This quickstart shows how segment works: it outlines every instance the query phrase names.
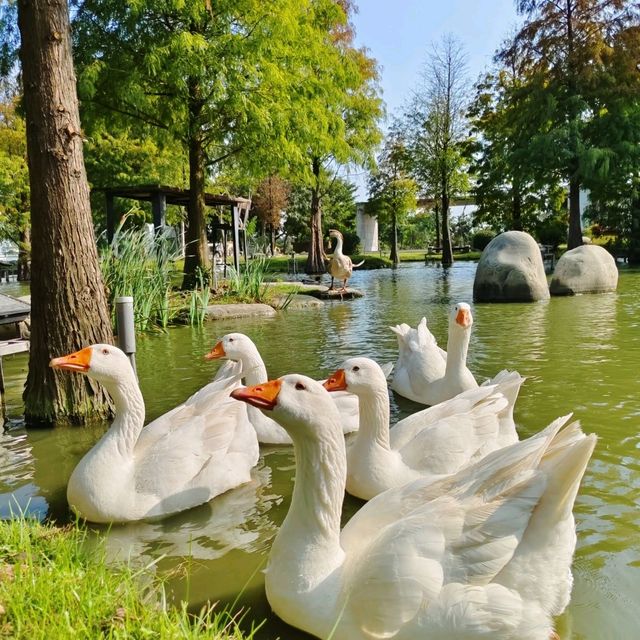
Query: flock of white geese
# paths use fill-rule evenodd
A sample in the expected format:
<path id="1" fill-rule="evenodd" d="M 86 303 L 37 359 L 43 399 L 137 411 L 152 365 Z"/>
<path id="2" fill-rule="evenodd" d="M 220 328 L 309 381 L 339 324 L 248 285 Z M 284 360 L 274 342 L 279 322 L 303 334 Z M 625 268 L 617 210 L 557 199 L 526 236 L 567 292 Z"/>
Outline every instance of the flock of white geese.
<path id="1" fill-rule="evenodd" d="M 572 508 L 596 439 L 564 415 L 532 437 L 519 441 L 512 413 L 523 377 L 507 370 L 479 386 L 465 364 L 473 319 L 468 305 L 459 302 L 450 312 L 447 351 L 441 350 L 423 320 L 416 329 L 404 324 L 394 327 L 400 349 L 390 388 L 400 395 L 431 406 L 390 426 L 387 371 L 366 357 L 350 358 L 323 383 L 295 373 L 270 381 L 258 349 L 246 335 L 234 332 L 223 337 L 205 358 L 226 360 L 213 381 L 180 405 L 144 427 L 144 401 L 128 358 L 115 346 L 99 344 L 51 361 L 51 367 L 83 373 L 101 382 L 113 398 L 116 416 L 110 428 L 73 470 L 66 495 L 74 512 L 93 522 L 120 522 L 160 517 L 193 507 L 248 481 L 259 456 L 259 443 L 293 443 L 297 473 L 289 511 L 272 545 L 265 577 L 266 596 L 274 612 L 287 623 L 323 639 L 481 639 L 545 640 L 556 637 L 552 620 L 568 606 L 572 585 L 571 564 L 577 538 Z M 368 501 L 341 530 L 341 511 L 345 491 Z"/>

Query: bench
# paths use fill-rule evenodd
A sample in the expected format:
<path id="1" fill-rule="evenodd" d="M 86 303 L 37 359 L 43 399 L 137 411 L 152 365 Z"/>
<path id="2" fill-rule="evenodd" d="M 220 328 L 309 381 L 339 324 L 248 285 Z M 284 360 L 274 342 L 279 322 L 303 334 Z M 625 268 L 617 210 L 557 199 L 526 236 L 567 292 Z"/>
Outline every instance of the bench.
<path id="1" fill-rule="evenodd" d="M 457 246 L 452 246 L 452 253 L 468 253 L 471 249 L 470 245 L 459 245 Z M 442 246 L 428 246 L 428 251 L 425 257 L 429 255 L 442 253 Z"/>

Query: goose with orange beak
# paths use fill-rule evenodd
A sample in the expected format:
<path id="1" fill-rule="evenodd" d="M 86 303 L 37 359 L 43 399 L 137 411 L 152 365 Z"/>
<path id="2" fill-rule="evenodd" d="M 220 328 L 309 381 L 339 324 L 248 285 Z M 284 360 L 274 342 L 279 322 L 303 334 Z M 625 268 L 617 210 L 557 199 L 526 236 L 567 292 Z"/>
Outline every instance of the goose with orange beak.
<path id="1" fill-rule="evenodd" d="M 347 492 L 361 499 L 368 500 L 385 491 L 421 477 L 435 481 L 454 473 L 511 442 L 501 442 L 501 420 L 509 413 L 509 402 L 506 394 L 510 386 L 518 384 L 518 379 L 513 376 L 500 384 L 483 386 L 464 392 L 455 398 L 409 416 L 390 429 L 390 404 L 384 372 L 376 362 L 367 357 L 349 358 L 323 385 L 329 392 L 349 391 L 358 397 L 360 410 L 360 428 L 347 445 Z"/>
<path id="2" fill-rule="evenodd" d="M 209 353 L 204 356 L 206 360 L 215 360 L 222 359 L 233 362 L 240 363 L 240 370 L 247 386 L 252 386 L 266 383 L 268 379 L 267 369 L 255 343 L 245 334 L 234 332 L 225 335 L 216 343 Z M 291 438 L 283 428 L 268 415 L 263 414 L 250 403 L 247 409 L 248 418 L 255 429 L 259 442 L 265 444 L 291 444 Z M 349 433 L 358 429 L 358 398 L 351 394 L 343 392 L 338 394 L 334 394 L 333 398 L 339 413 L 344 433 Z"/>
<path id="3" fill-rule="evenodd" d="M 118 348 L 105 344 L 97 344 L 65 356 L 52 359 L 50 365 L 53 369 L 86 375 L 98 381 L 106 388 L 115 405 L 115 417 L 109 429 L 76 466 L 68 482 L 67 495 L 70 506 L 80 516 L 93 522 L 110 523 L 161 517 L 193 507 L 250 480 L 251 468 L 257 463 L 259 452 L 254 430 L 248 422 L 244 408 L 229 397 L 229 381 L 211 385 L 206 393 L 199 392 L 184 403 L 144 427 L 145 406 L 137 380 L 127 356 Z M 210 410 L 210 402 L 220 408 L 217 413 Z"/>
<path id="4" fill-rule="evenodd" d="M 323 640 L 370 640 L 374 638 L 427 638 L 479 640 L 547 640 L 553 637 L 553 616 L 559 615 L 569 602 L 571 586 L 570 570 L 576 538 L 572 508 L 596 438 L 582 433 L 578 424 L 562 417 L 531 438 L 492 453 L 479 462 L 435 484 L 425 477 L 384 492 L 362 507 L 341 529 L 341 519 L 347 473 L 345 444 L 337 411 L 326 389 L 308 377 L 295 374 L 232 392 L 232 396 L 274 416 L 293 438 L 296 463 L 295 484 L 288 513 L 273 542 L 265 575 L 266 596 L 274 612 L 285 622 Z"/>
<path id="5" fill-rule="evenodd" d="M 394 377 L 390 386 L 397 394 L 423 404 L 434 405 L 449 399 L 464 391 L 478 386 L 474 377 L 467 367 L 466 362 L 473 320 L 470 305 L 462 302 L 454 305 L 449 314 L 447 352 L 440 352 L 431 333 L 427 333 L 432 339 L 403 340 L 403 347 L 400 351 L 399 357 L 394 369 Z M 409 327 L 405 332 L 409 338 L 412 331 Z M 421 333 L 427 332 L 425 322 Z M 397 334 L 402 325 L 393 329 Z M 417 330 L 419 338 L 422 323 Z"/>

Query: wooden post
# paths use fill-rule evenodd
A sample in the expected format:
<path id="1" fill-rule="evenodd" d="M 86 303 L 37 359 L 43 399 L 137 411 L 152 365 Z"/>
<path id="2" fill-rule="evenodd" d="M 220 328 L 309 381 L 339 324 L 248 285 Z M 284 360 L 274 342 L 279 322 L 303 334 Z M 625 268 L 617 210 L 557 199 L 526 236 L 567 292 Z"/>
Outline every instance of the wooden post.
<path id="1" fill-rule="evenodd" d="M 113 193 L 107 190 L 105 193 L 106 199 L 106 225 L 107 241 L 110 245 L 113 239 L 115 231 L 115 220 L 114 201 L 114 197 Z"/>
<path id="2" fill-rule="evenodd" d="M 240 271 L 239 248 L 239 231 L 238 208 L 235 204 L 231 207 L 232 219 L 233 258 L 235 271 L 239 275 Z"/>
<path id="3" fill-rule="evenodd" d="M 158 191 L 153 194 L 152 207 L 154 231 L 157 235 L 164 228 L 166 217 L 166 194 Z"/>

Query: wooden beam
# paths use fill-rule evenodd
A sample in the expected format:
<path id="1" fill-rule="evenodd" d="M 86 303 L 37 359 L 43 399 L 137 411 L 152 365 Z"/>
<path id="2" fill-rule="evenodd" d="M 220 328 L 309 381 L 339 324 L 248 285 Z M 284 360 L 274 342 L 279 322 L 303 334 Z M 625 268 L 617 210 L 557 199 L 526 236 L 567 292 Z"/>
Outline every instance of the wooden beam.
<path id="1" fill-rule="evenodd" d="M 110 245 L 113 239 L 115 231 L 115 221 L 114 200 L 114 196 L 112 192 L 106 190 L 105 194 L 106 198 L 106 225 L 107 241 Z"/>
<path id="2" fill-rule="evenodd" d="M 166 194 L 160 191 L 158 191 L 153 194 L 152 204 L 153 220 L 154 230 L 156 234 L 160 232 L 164 228 L 166 219 L 166 209 L 167 201 Z"/>

